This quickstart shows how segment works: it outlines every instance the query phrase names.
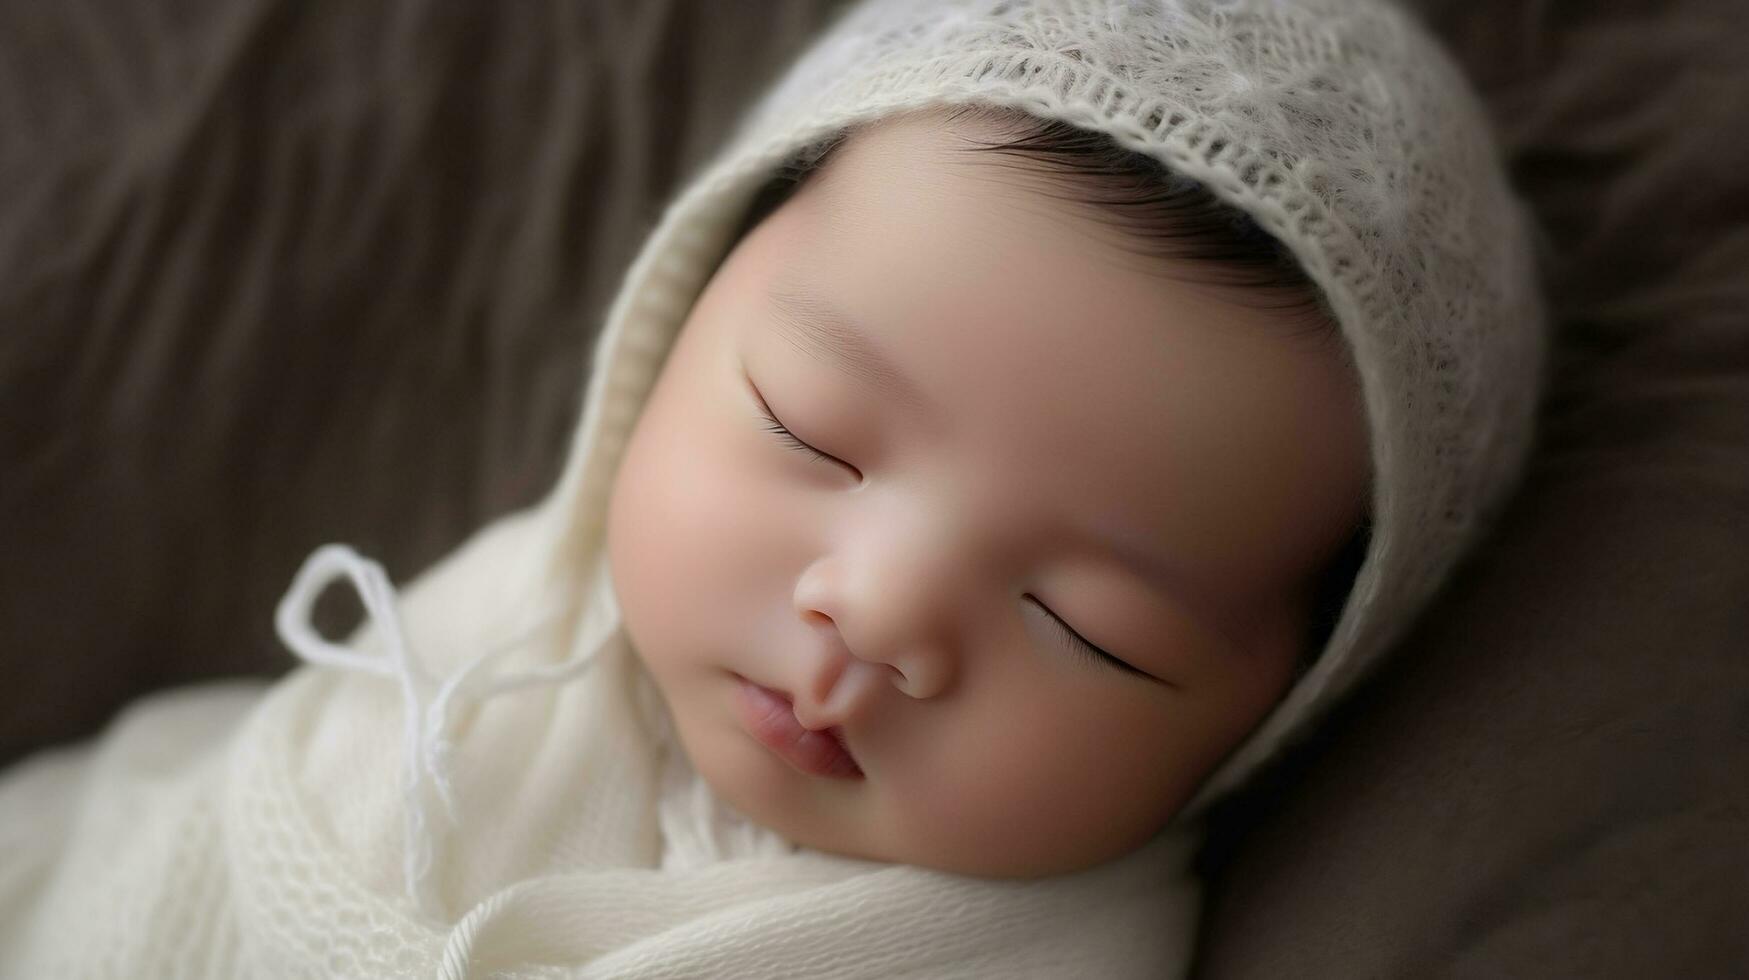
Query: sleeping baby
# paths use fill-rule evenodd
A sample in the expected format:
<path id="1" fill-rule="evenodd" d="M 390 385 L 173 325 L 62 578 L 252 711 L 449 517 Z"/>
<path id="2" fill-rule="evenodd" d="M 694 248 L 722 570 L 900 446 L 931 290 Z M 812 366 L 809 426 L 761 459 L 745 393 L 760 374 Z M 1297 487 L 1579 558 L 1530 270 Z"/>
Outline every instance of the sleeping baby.
<path id="1" fill-rule="evenodd" d="M 610 500 L 606 543 L 626 631 L 661 691 L 690 760 L 734 809 L 807 847 L 976 874 L 1039 875 L 1086 867 L 1143 843 L 1282 694 L 1306 648 L 1319 576 L 1363 524 L 1369 476 L 1364 408 L 1335 326 L 1267 242 L 1146 163 L 1057 126 L 963 111 L 883 121 L 851 136 L 733 250 L 694 304 L 631 435 Z"/>
<path id="2" fill-rule="evenodd" d="M 870 977 L 1175 977 L 1189 970 L 1200 898 L 1192 863 L 1210 811 L 1385 655 L 1497 514 L 1528 453 L 1544 344 L 1530 228 L 1468 84 L 1416 20 L 1379 0 L 1182 0 L 1094 3 L 871 0 L 849 8 L 747 114 L 729 145 L 675 197 L 629 272 L 601 333 L 565 473 L 540 505 L 493 523 L 403 589 L 348 547 L 318 548 L 290 586 L 276 626 L 306 666 L 265 689 L 237 683 L 162 695 L 131 707 L 98 742 L 38 756 L 0 780 L 0 974 L 9 976 Z M 342 581 L 358 591 L 368 620 L 346 643 L 309 625 L 316 595 Z"/>

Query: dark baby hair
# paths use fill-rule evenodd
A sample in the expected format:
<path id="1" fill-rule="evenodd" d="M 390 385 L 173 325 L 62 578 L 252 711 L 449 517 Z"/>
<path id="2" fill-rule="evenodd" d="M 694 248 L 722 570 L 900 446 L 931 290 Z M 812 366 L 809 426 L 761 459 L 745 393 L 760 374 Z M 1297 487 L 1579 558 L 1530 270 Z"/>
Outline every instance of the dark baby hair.
<path id="1" fill-rule="evenodd" d="M 992 142 L 967 138 L 966 151 L 1002 155 L 1025 174 L 1049 178 L 1040 187 L 1060 200 L 1086 206 L 1090 216 L 1121 230 L 1120 240 L 1144 257 L 1161 260 L 1153 266 L 1170 279 L 1191 270 L 1198 284 L 1226 287 L 1223 296 L 1279 315 L 1293 336 L 1331 345 L 1341 344 L 1336 318 L 1321 290 L 1312 282 L 1284 244 L 1259 226 L 1247 213 L 1218 199 L 1198 181 L 1177 173 L 1150 156 L 1124 148 L 1106 134 L 996 106 L 969 104 L 953 107 L 944 118 L 949 123 L 970 118 L 1002 124 L 1002 137 Z M 1303 673 L 1328 641 L 1369 546 L 1371 515 L 1364 516 L 1316 577 L 1308 632 L 1296 674 Z M 737 242 L 786 201 L 826 164 L 853 131 L 840 131 L 797 154 L 758 190 L 732 241 Z"/>

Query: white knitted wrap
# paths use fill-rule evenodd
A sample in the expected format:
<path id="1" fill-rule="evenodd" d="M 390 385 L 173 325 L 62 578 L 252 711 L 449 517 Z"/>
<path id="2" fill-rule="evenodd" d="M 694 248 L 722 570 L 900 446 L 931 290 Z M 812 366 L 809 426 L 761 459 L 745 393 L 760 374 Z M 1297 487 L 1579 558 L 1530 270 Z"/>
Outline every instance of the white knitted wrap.
<path id="1" fill-rule="evenodd" d="M 1199 894 L 1187 863 L 1199 838 L 1189 815 L 1132 854 L 1088 871 L 1029 882 L 996 882 L 798 850 L 725 811 L 690 770 L 620 624 L 605 561 L 604 525 L 613 474 L 678 328 L 724 254 L 753 194 L 788 157 L 847 125 L 938 103 L 1003 104 L 1101 131 L 1201 181 L 1289 245 L 1327 297 L 1355 357 L 1373 435 L 1375 536 L 1351 597 L 1320 661 L 1196 798 L 1197 808 L 1240 781 L 1397 640 L 1496 511 L 1527 453 L 1544 340 L 1527 221 L 1505 183 L 1482 112 L 1448 57 L 1409 17 L 1371 0 L 1195 0 L 1025 3 L 1008 0 L 877 0 L 851 9 L 746 116 L 729 146 L 674 199 L 628 273 L 596 346 L 584 411 L 560 483 L 539 506 L 491 524 L 396 596 L 380 571 L 331 550 L 319 553 L 281 606 L 281 634 L 312 662 L 268 691 L 193 691 L 138 706 L 97 745 L 39 759 L 0 782 L 0 976 L 1017 977 L 1180 975 L 1189 961 Z M 324 643 L 305 628 L 312 589 L 342 570 L 358 584 L 374 622 L 346 647 Z"/>

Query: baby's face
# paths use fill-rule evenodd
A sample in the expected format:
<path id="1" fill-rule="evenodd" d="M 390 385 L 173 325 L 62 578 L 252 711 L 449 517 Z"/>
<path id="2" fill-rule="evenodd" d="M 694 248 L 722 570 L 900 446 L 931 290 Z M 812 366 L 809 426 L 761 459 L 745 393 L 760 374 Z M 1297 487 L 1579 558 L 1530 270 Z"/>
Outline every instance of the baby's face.
<path id="1" fill-rule="evenodd" d="M 1274 316 L 1150 273 L 1097 222 L 1030 185 L 1010 164 L 949 149 L 955 136 L 915 116 L 855 135 L 822 173 L 736 246 L 693 307 L 627 448 L 609 507 L 609 559 L 628 634 L 661 690 L 688 756 L 719 797 L 750 818 L 812 849 L 980 875 L 1029 876 L 1086 868 L 1144 843 L 1284 693 L 1305 627 L 1312 577 L 1359 513 L 1368 477 L 1365 419 L 1338 348 L 1293 340 Z M 829 730 L 840 732 L 855 766 L 836 756 Z M 1064 626 L 1114 658 L 1083 649 Z"/>

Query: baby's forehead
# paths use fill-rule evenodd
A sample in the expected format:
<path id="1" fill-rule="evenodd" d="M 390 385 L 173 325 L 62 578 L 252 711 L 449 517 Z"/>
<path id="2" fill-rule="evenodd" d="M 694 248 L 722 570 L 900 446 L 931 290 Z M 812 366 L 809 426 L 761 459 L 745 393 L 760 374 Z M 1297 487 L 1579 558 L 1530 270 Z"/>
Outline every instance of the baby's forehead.
<path id="1" fill-rule="evenodd" d="M 1016 495 L 1015 482 L 1029 483 L 1060 506 L 1137 513 L 1158 508 L 1158 500 L 1202 500 L 1211 507 L 1240 488 L 1253 501 L 1284 472 L 1321 467 L 1318 457 L 1364 465 L 1364 428 L 1343 363 L 1282 343 L 1264 311 L 1225 302 L 1184 284 L 1127 273 L 1085 243 L 1054 243 L 1013 231 L 1050 228 L 1050 217 L 1033 212 L 994 216 L 945 184 L 896 188 L 890 185 L 869 190 L 894 196 L 889 207 L 841 214 L 855 225 L 836 229 L 830 221 L 779 219 L 758 247 L 748 327 L 771 337 L 770 356 L 794 382 L 795 398 L 834 420 L 833 431 L 854 431 L 983 481 L 984 496 Z"/>
<path id="2" fill-rule="evenodd" d="M 887 117 L 851 129 L 841 136 L 820 169 L 819 183 L 851 199 L 879 196 L 890 183 L 927 182 L 949 176 L 1041 192 L 1048 190 L 1061 194 L 1067 190 L 1057 182 L 1045 180 L 1037 171 L 974 149 L 1012 136 L 1014 125 L 977 115 L 950 118 L 945 111 L 929 110 Z"/>
<path id="3" fill-rule="evenodd" d="M 1060 290 L 1087 293 L 1105 287 L 1075 273 L 1091 264 L 1125 277 L 1168 280 L 1232 302 L 1270 311 L 1280 335 L 1330 349 L 1344 343 L 1326 298 L 1285 245 L 1258 225 L 1253 217 L 1151 157 L 1121 147 L 1104 134 L 1023 115 L 933 109 L 887 117 L 848 131 L 804 183 L 801 194 L 832 228 L 824 246 L 877 234 L 906 235 L 951 246 L 955 263 L 974 260 L 982 253 L 1005 254 L 1026 240 L 1054 260 L 1027 272 Z M 987 225 L 988 237 L 979 242 L 939 232 Z M 880 215 L 910 215 L 909 225 L 879 221 Z"/>

